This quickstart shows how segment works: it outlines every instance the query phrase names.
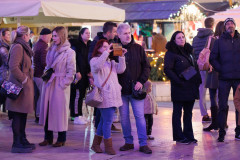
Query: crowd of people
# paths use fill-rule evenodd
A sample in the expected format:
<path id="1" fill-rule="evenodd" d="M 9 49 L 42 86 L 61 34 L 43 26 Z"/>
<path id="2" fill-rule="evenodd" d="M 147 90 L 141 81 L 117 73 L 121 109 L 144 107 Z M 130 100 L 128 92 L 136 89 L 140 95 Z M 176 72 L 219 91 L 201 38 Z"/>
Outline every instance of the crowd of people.
<path id="1" fill-rule="evenodd" d="M 65 27 L 59 26 L 53 29 L 43 28 L 40 33 L 39 39 L 32 48 L 29 42 L 31 32 L 28 26 L 20 26 L 11 32 L 7 29 L 1 29 L 0 54 L 0 85 L 5 81 L 9 81 L 23 88 L 19 95 L 16 99 L 0 96 L 1 103 L 8 111 L 8 116 L 12 121 L 13 141 L 11 153 L 29 153 L 36 149 L 35 144 L 29 142 L 25 133 L 27 118 L 27 114 L 35 112 L 36 122 L 44 126 L 44 140 L 38 144 L 44 146 L 62 147 L 66 144 L 69 119 L 68 111 L 70 108 L 70 116 L 74 124 L 86 124 L 88 120 L 83 115 L 83 102 L 89 87 L 96 87 L 101 90 L 102 102 L 94 108 L 95 122 L 95 134 L 91 149 L 97 153 L 103 153 L 100 145 L 103 140 L 106 154 L 115 155 L 111 131 L 122 131 L 113 124 L 116 114 L 120 113 L 120 121 L 125 142 L 118 150 L 125 151 L 134 149 L 130 118 L 130 103 L 135 118 L 140 152 L 151 155 L 152 151 L 146 140 L 154 140 L 152 134 L 153 114 L 157 114 L 157 104 L 151 92 L 152 85 L 149 77 L 151 68 L 144 49 L 145 43 L 137 44 L 132 37 L 130 25 L 123 23 L 118 25 L 112 22 L 106 22 L 103 27 L 103 32 L 99 32 L 92 42 L 90 38 L 90 29 L 82 28 L 79 33 L 78 39 L 68 39 L 68 33 Z M 227 128 L 228 98 L 231 87 L 235 93 L 234 101 L 236 108 L 236 131 L 235 139 L 240 140 L 240 121 L 238 117 L 240 109 L 240 68 L 240 55 L 240 38 L 234 19 L 230 18 L 217 23 L 214 34 L 214 18 L 205 18 L 205 28 L 198 29 L 198 34 L 193 40 L 193 45 L 187 43 L 184 32 L 180 31 L 175 31 L 168 43 L 160 34 L 154 34 L 154 41 L 153 45 L 158 53 L 167 51 L 164 58 L 164 71 L 171 84 L 171 98 L 173 105 L 172 123 L 173 141 L 183 144 L 198 143 L 194 136 L 192 124 L 192 112 L 195 101 L 198 98 L 203 122 L 211 121 L 211 123 L 204 131 L 219 130 L 218 142 L 223 142 L 226 134 L 225 128 Z M 209 64 L 208 69 L 200 69 L 197 62 L 203 49 L 208 46 L 210 51 Z M 211 118 L 208 114 L 205 99 L 206 88 L 209 88 L 211 107 Z M 122 44 L 121 56 L 114 55 L 113 43 Z M 53 144 L 53 131 L 58 133 L 57 141 Z M 183 129 L 181 124 L 182 110 L 184 111 L 183 118 Z M 162 41 L 159 45 L 158 39 Z"/>

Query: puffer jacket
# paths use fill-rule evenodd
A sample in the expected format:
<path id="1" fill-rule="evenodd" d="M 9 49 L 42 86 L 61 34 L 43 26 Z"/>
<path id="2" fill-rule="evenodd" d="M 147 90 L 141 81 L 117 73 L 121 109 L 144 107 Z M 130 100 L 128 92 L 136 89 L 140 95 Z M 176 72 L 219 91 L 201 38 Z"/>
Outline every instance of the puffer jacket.
<path id="1" fill-rule="evenodd" d="M 165 55 L 164 60 L 164 71 L 167 76 L 170 80 L 171 84 L 171 97 L 172 101 L 192 101 L 199 98 L 199 86 L 201 83 L 201 79 L 198 67 L 196 64 L 196 59 L 192 60 L 190 56 L 194 57 L 192 52 L 192 48 L 190 44 L 186 43 L 183 49 L 177 46 L 174 42 L 168 42 L 166 46 L 168 50 Z M 182 72 L 191 66 L 194 66 L 197 72 L 198 73 L 191 78 L 192 79 L 186 80 L 181 76 L 180 76 Z"/>
<path id="2" fill-rule="evenodd" d="M 193 39 L 193 41 L 192 45 L 195 58 L 198 59 L 199 55 L 199 54 L 203 49 L 204 48 L 209 36 L 213 35 L 214 31 L 213 33 L 212 29 L 204 28 L 199 28 L 198 30 L 197 37 L 196 35 Z"/>
<path id="3" fill-rule="evenodd" d="M 222 80 L 231 80 L 240 79 L 240 35 L 236 30 L 233 38 L 228 32 L 224 32 L 220 37 L 220 38 L 216 40 L 210 54 L 210 63 L 217 72 L 219 72 L 219 79 Z"/>
<path id="4" fill-rule="evenodd" d="M 9 51 L 10 47 L 9 44 L 5 43 L 4 41 L 0 41 L 0 58 L 2 63 L 0 67 L 0 84 L 5 80 L 7 80 L 9 76 L 8 65 Z"/>

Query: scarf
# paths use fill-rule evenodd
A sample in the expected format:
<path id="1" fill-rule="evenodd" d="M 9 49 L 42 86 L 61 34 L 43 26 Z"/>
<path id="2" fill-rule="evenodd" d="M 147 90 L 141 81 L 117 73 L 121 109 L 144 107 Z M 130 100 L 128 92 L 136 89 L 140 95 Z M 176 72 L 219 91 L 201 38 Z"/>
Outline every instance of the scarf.
<path id="1" fill-rule="evenodd" d="M 33 52 L 28 42 L 24 41 L 21 37 L 17 37 L 15 41 L 14 42 L 14 43 L 22 45 L 23 49 L 26 51 L 27 55 L 31 58 L 33 56 Z"/>

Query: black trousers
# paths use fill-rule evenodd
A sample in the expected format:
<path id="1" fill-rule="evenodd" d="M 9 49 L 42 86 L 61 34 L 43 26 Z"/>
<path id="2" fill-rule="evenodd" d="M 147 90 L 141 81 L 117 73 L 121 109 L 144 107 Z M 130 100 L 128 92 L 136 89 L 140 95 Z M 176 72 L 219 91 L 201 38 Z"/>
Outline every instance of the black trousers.
<path id="1" fill-rule="evenodd" d="M 39 90 L 34 80 L 34 101 L 35 109 L 34 107 L 35 115 L 35 119 L 37 116 L 36 114 L 37 110 L 37 104 L 38 100 L 40 97 Z"/>
<path id="2" fill-rule="evenodd" d="M 151 135 L 152 131 L 153 121 L 153 114 L 144 114 L 145 120 L 146 121 L 146 125 L 147 135 Z"/>
<path id="3" fill-rule="evenodd" d="M 173 140 L 176 141 L 182 140 L 186 138 L 189 139 L 194 139 L 192 124 L 192 112 L 195 100 L 192 101 L 173 101 L 173 109 L 172 120 L 173 136 Z M 183 130 L 181 124 L 182 108 L 184 112 L 183 119 Z"/>
<path id="4" fill-rule="evenodd" d="M 48 114 L 47 116 L 44 128 L 45 134 L 45 135 L 44 139 L 49 141 L 53 141 L 53 131 L 48 130 Z M 58 132 L 58 137 L 57 141 L 60 142 L 65 142 L 66 140 L 66 131 L 62 131 L 64 132 Z"/>
<path id="5" fill-rule="evenodd" d="M 232 89 L 233 87 L 233 97 L 235 94 L 235 92 L 237 88 L 240 83 L 240 80 L 230 80 L 226 81 L 222 80 L 219 80 L 219 92 L 218 94 L 219 104 L 218 121 L 219 129 L 220 127 L 219 134 L 224 134 L 226 133 L 225 128 L 227 118 L 228 110 L 228 99 L 231 87 Z M 238 117 L 238 112 L 237 110 L 235 111 L 236 115 L 236 125 L 237 127 Z"/>
<path id="6" fill-rule="evenodd" d="M 209 88 L 209 92 L 210 96 L 211 107 L 217 107 L 218 106 L 217 101 L 217 89 L 213 89 Z"/>
<path id="7" fill-rule="evenodd" d="M 84 115 L 82 113 L 83 98 L 84 99 L 86 92 L 87 86 L 79 85 L 71 84 L 71 88 L 70 101 L 70 116 L 72 117 L 76 117 Z M 77 89 L 79 91 L 78 106 L 77 111 L 78 111 L 76 114 L 75 109 L 75 101 Z"/>
<path id="8" fill-rule="evenodd" d="M 19 139 L 26 138 L 26 133 L 25 133 L 27 118 L 27 113 L 12 112 L 11 110 L 12 121 L 12 125 L 13 137 L 15 143 L 17 139 L 19 141 L 21 140 Z"/>

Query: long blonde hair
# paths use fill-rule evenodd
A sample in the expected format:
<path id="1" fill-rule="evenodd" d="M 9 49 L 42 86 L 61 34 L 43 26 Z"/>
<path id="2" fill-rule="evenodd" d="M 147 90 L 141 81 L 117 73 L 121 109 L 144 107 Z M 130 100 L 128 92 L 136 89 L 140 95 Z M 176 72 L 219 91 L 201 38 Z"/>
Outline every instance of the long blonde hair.
<path id="1" fill-rule="evenodd" d="M 57 50 L 60 48 L 61 48 L 61 47 L 66 41 L 68 37 L 68 34 L 66 28 L 62 26 L 56 26 L 58 27 L 54 28 L 52 32 L 55 31 L 60 38 L 60 44 L 58 45 Z M 52 42 L 51 47 L 53 44 Z"/>

